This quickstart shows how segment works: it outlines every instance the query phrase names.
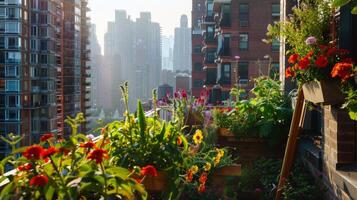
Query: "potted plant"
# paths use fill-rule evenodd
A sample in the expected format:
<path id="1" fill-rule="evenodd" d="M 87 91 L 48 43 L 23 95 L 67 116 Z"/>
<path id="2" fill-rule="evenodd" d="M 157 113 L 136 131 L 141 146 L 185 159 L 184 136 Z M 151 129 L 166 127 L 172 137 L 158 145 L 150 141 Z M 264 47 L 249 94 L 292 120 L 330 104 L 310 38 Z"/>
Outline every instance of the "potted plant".
<path id="1" fill-rule="evenodd" d="M 111 123 L 106 126 L 106 131 L 110 139 L 110 147 L 109 154 L 112 158 L 112 161 L 118 165 L 133 169 L 137 166 L 148 166 L 157 170 L 156 175 L 143 178 L 135 177 L 140 179 L 139 182 L 143 184 L 148 191 L 164 191 L 164 196 L 179 197 L 186 185 L 196 186 L 192 182 L 201 170 L 204 172 L 203 167 L 207 165 L 207 179 L 216 169 L 233 165 L 233 160 L 226 149 L 216 149 L 212 146 L 204 143 L 204 133 L 199 129 L 193 129 L 192 134 L 183 132 L 186 126 L 184 122 L 185 117 L 183 109 L 173 114 L 173 119 L 167 122 L 161 119 L 155 112 L 153 116 L 145 116 L 141 102 L 138 100 L 138 108 L 136 114 L 130 114 L 128 106 L 128 85 L 126 83 L 121 87 L 126 107 L 125 118 L 123 121 L 116 121 Z M 156 93 L 154 90 L 153 95 L 153 101 L 154 109 L 156 109 Z M 211 165 L 208 170 L 209 163 Z M 200 184 L 203 184 L 202 179 Z"/>
<path id="2" fill-rule="evenodd" d="M 137 198 L 146 200 L 147 194 L 143 186 L 131 177 L 135 172 L 122 167 L 113 165 L 107 151 L 110 147 L 107 142 L 107 135 L 105 134 L 103 138 L 97 141 L 93 141 L 93 136 L 80 134 L 76 132 L 80 122 L 84 119 L 82 113 L 74 119 L 68 118 L 67 120 L 72 126 L 73 131 L 68 140 L 57 138 L 51 133 L 46 134 L 41 137 L 41 142 L 28 147 L 23 147 L 16 149 L 17 144 L 22 138 L 19 136 L 10 135 L 9 138 L 1 138 L 12 146 L 13 152 L 1 162 L 3 168 L 10 165 L 14 168 L 13 173 L 5 177 L 4 175 L 0 176 L 0 182 L 7 181 L 0 194 L 0 199 L 96 199 L 108 199 L 121 198 L 132 199 Z"/>

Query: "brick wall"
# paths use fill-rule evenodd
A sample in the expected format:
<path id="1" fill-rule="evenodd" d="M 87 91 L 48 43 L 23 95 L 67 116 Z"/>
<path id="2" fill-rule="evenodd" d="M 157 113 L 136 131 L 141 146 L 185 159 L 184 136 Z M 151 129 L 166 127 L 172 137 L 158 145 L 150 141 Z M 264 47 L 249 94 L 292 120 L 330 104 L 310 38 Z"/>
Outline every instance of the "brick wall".
<path id="1" fill-rule="evenodd" d="M 349 118 L 348 113 L 346 110 L 339 109 L 339 107 L 329 106 L 325 106 L 323 110 L 323 124 L 324 122 L 323 131 L 323 167 L 322 180 L 328 191 L 325 199 L 357 199 L 357 162 L 356 154 L 357 148 L 356 143 L 357 127 L 357 123 Z"/>

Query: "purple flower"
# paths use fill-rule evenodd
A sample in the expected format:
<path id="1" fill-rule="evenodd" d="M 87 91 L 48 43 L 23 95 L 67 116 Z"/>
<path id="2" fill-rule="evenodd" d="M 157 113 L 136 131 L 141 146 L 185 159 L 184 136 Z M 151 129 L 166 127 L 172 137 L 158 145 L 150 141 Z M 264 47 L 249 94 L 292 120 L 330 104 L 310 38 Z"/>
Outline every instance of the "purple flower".
<path id="1" fill-rule="evenodd" d="M 311 36 L 307 38 L 305 42 L 306 42 L 307 45 L 311 45 L 316 44 L 317 40 L 315 37 Z"/>
<path id="2" fill-rule="evenodd" d="M 94 135 L 90 134 L 89 133 L 86 137 L 90 140 L 93 140 L 94 139 Z"/>

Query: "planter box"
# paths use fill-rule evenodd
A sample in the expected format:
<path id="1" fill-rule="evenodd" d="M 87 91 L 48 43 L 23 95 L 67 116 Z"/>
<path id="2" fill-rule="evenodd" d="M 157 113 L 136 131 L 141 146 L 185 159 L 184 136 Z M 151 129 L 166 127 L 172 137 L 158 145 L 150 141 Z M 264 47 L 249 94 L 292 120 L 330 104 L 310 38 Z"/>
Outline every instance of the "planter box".
<path id="1" fill-rule="evenodd" d="M 343 103 L 345 101 L 345 97 L 342 92 L 337 81 L 310 81 L 312 82 L 305 83 L 303 86 L 303 91 L 305 99 L 315 104 L 317 104 L 321 103 L 325 105 L 334 105 Z"/>
<path id="2" fill-rule="evenodd" d="M 147 191 L 155 191 L 153 192 L 164 191 L 168 189 L 167 173 L 163 172 L 158 172 L 158 176 L 156 177 L 148 176 L 144 179 L 142 183 Z M 241 165 L 232 165 L 234 166 L 229 166 L 218 169 L 212 174 L 212 180 L 214 184 L 215 185 L 219 186 L 224 181 L 225 181 L 226 177 L 237 177 L 241 175 Z"/>

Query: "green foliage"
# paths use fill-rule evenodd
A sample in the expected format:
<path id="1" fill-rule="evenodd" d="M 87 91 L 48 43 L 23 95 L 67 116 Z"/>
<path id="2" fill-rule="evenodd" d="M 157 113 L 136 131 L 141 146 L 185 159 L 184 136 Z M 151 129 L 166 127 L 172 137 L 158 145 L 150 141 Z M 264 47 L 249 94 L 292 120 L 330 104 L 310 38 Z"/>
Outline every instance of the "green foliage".
<path id="1" fill-rule="evenodd" d="M 126 169 L 118 166 L 113 166 L 112 160 L 107 158 L 107 151 L 110 147 L 105 141 L 109 138 L 103 133 L 103 138 L 94 143 L 84 135 L 76 132 L 79 124 L 84 121 L 83 115 L 79 114 L 74 118 L 68 118 L 67 121 L 74 131 L 68 140 L 56 140 L 55 134 L 46 134 L 46 139 L 41 138 L 41 144 L 25 147 L 20 150 L 15 149 L 7 159 L 2 160 L 1 164 L 2 168 L 7 164 L 12 165 L 16 170 L 15 174 L 5 177 L 0 175 L 0 180 L 10 179 L 10 182 L 2 190 L 0 194 L 0 199 L 11 199 L 15 196 L 21 199 L 123 199 L 147 199 L 147 194 L 144 188 L 132 178 L 133 173 Z M 39 175 L 47 179 L 42 185 L 34 185 L 30 183 Z M 19 142 L 19 138 L 10 137 L 10 139 L 3 139 L 13 145 L 17 145 L 13 142 Z M 29 153 L 25 152 L 31 152 L 30 155 L 37 155 L 37 157 L 29 157 Z M 14 155 L 23 152 L 21 157 Z M 101 152 L 97 155 L 95 151 Z M 97 160 L 99 156 L 101 159 Z M 84 146 L 90 144 L 90 146 Z M 46 153 L 53 152 L 50 154 Z"/>
<path id="2" fill-rule="evenodd" d="M 239 193 L 250 192 L 259 193 L 260 199 L 264 199 L 269 200 L 275 198 L 276 188 L 279 179 L 280 171 L 282 164 L 282 160 L 265 159 L 263 158 L 258 160 L 254 163 L 252 168 L 246 168 L 242 170 L 242 175 L 238 183 L 238 187 Z M 294 166 L 292 171 L 286 183 L 286 185 L 283 189 L 283 199 L 290 200 L 298 200 L 302 199 L 317 200 L 322 199 L 322 191 L 311 177 L 308 171 L 304 168 L 300 162 L 296 162 Z"/>
<path id="3" fill-rule="evenodd" d="M 311 0 L 307 1 L 300 1 L 299 7 L 292 8 L 293 13 L 289 16 L 287 20 L 279 22 L 268 26 L 268 31 L 267 35 L 270 42 L 274 39 L 278 39 L 283 36 L 286 40 L 286 44 L 290 46 L 295 52 L 301 55 L 305 55 L 312 49 L 309 45 L 305 43 L 306 38 L 310 36 L 314 36 L 319 44 L 326 44 L 329 42 L 328 38 L 329 28 L 330 18 L 331 20 L 332 9 L 331 4 L 324 0 Z M 286 54 L 290 54 L 289 50 Z"/>
<path id="4" fill-rule="evenodd" d="M 284 139 L 287 134 L 287 127 L 291 124 L 289 124 L 292 112 L 290 105 L 289 98 L 286 97 L 280 87 L 280 82 L 267 77 L 262 77 L 255 80 L 255 86 L 251 92 L 255 97 L 248 100 L 239 100 L 235 102 L 235 108 L 231 111 L 226 113 L 226 110 L 222 110 L 217 109 L 213 111 L 213 116 L 214 124 L 218 127 L 227 128 L 239 137 L 253 137 L 258 136 L 267 139 L 271 145 L 278 144 Z"/>
<path id="5" fill-rule="evenodd" d="M 351 2 L 352 4 L 352 8 L 351 13 L 353 14 L 357 14 L 357 1 L 355 0 L 333 0 L 333 5 L 336 7 L 341 7 L 346 5 Z"/>

